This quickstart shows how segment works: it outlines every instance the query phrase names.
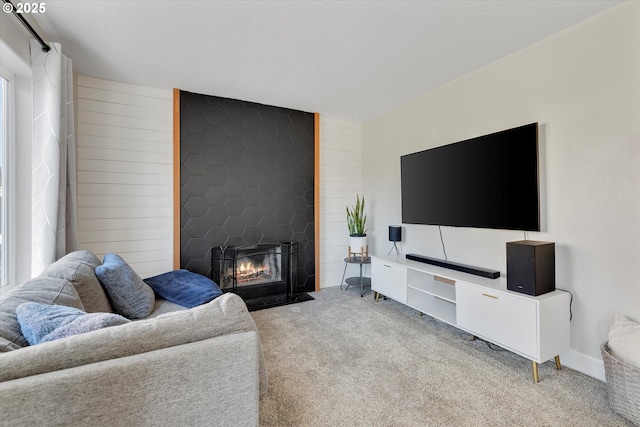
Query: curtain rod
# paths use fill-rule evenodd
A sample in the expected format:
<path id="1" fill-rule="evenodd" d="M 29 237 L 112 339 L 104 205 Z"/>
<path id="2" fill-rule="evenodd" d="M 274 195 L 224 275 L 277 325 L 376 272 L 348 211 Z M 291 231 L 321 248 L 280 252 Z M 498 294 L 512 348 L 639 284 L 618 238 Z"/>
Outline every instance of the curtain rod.
<path id="1" fill-rule="evenodd" d="M 12 12 L 18 19 L 28 30 L 36 39 L 42 47 L 43 52 L 47 52 L 51 49 L 47 44 L 37 33 L 21 14 L 17 12 L 15 7 L 10 0 L 3 0 L 4 5 L 3 6 L 3 11 L 7 13 Z"/>

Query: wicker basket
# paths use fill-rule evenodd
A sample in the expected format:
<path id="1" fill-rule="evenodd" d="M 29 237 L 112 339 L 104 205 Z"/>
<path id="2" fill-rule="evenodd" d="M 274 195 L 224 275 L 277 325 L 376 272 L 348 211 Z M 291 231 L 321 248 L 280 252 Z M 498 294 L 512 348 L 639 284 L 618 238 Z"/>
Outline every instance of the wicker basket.
<path id="1" fill-rule="evenodd" d="M 604 363 L 607 392 L 610 407 L 617 413 L 631 421 L 635 424 L 640 426 L 640 368 L 631 365 L 615 358 L 609 353 L 608 341 L 604 341 L 601 346 L 601 352 Z"/>

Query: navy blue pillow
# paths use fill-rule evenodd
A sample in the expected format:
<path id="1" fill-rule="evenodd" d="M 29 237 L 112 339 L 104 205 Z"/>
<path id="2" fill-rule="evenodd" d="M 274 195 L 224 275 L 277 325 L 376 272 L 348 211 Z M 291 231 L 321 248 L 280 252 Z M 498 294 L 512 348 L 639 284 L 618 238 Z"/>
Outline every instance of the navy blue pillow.
<path id="1" fill-rule="evenodd" d="M 144 280 L 161 298 L 185 307 L 192 308 L 211 301 L 221 295 L 222 292 L 216 283 L 207 277 L 184 269 L 180 269 L 161 274 Z"/>

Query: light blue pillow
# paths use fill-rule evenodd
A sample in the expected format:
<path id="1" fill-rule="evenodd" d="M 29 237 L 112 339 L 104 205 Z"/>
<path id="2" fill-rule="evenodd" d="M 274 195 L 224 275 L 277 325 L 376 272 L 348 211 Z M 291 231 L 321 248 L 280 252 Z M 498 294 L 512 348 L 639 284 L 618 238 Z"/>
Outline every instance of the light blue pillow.
<path id="1" fill-rule="evenodd" d="M 21 332 L 21 328 L 16 316 L 16 310 L 22 304 L 28 302 L 35 302 L 43 304 L 52 304 L 78 308 L 85 310 L 77 291 L 72 283 L 58 278 L 38 277 L 18 285 L 5 295 L 0 289 L 0 353 L 15 350 L 30 345 Z"/>
<path id="2" fill-rule="evenodd" d="M 131 322 L 129 320 L 119 315 L 111 313 L 87 313 L 80 309 L 64 306 L 27 302 L 17 306 L 16 315 L 23 335 L 30 345 L 34 345 L 73 335 L 89 332 L 111 326 L 115 326 Z"/>
<path id="3" fill-rule="evenodd" d="M 119 255 L 112 253 L 108 253 L 104 255 L 103 264 L 99 266 L 95 269 L 95 273 L 102 284 L 108 296 L 114 311 L 129 319 L 140 319 L 148 317 L 151 313 L 154 307 L 155 301 L 155 295 L 153 289 L 143 281 L 140 277 Z"/>

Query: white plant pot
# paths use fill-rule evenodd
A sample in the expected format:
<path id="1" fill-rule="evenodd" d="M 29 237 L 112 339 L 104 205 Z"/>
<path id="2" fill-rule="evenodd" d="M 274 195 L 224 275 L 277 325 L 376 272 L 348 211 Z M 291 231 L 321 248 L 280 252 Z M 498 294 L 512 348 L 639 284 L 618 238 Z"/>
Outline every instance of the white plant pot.
<path id="1" fill-rule="evenodd" d="M 362 253 L 363 251 L 367 251 L 367 236 L 360 236 L 362 237 L 354 236 L 350 236 L 349 239 L 349 243 L 350 249 L 352 253 Z"/>

